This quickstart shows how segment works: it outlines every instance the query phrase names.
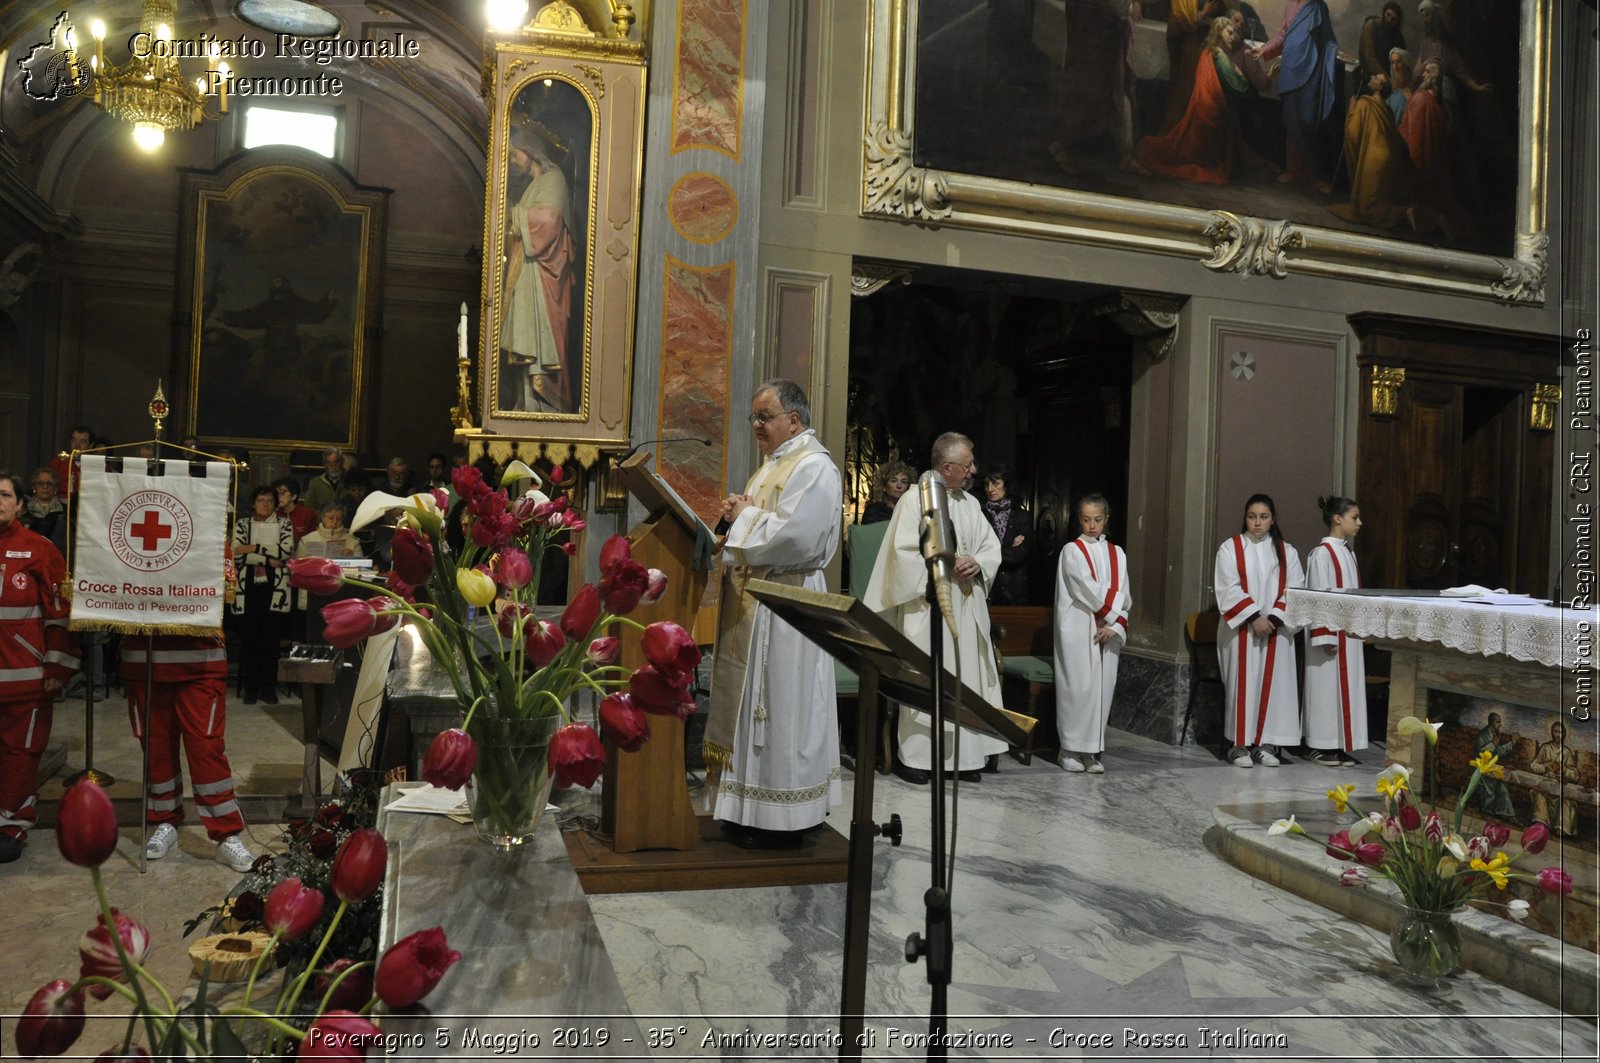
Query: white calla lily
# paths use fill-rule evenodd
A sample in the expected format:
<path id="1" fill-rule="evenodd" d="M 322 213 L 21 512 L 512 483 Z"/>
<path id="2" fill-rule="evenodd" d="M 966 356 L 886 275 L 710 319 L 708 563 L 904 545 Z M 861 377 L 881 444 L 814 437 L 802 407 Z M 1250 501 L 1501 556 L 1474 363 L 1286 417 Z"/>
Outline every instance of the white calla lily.
<path id="1" fill-rule="evenodd" d="M 1291 814 L 1289 818 L 1275 821 L 1268 829 L 1267 833 L 1270 837 L 1291 833 L 1304 833 L 1303 829 L 1296 823 L 1295 816 Z"/>
<path id="2" fill-rule="evenodd" d="M 1379 829 L 1380 825 L 1373 822 L 1367 816 L 1357 820 L 1347 828 L 1347 833 L 1353 845 L 1368 834 Z"/>
<path id="3" fill-rule="evenodd" d="M 1403 764 L 1391 763 L 1379 774 L 1378 779 L 1403 780 L 1409 785 L 1411 775 L 1411 769 Z"/>
<path id="4" fill-rule="evenodd" d="M 412 498 L 402 497 L 379 491 L 371 491 L 362 499 L 350 524 L 350 531 L 358 531 L 377 520 L 392 509 L 399 508 L 403 509 L 412 506 Z"/>
<path id="5" fill-rule="evenodd" d="M 1406 716 L 1399 721 L 1396 728 L 1398 733 L 1403 736 L 1413 736 L 1422 733 L 1429 745 L 1436 745 L 1438 733 L 1444 723 L 1428 721 L 1414 716 Z"/>
<path id="6" fill-rule="evenodd" d="M 514 459 L 505 466 L 501 476 L 501 487 L 507 487 L 514 483 L 531 479 L 535 487 L 542 486 L 543 480 L 534 470 L 519 459 Z"/>
<path id="7" fill-rule="evenodd" d="M 1446 836 L 1442 843 L 1445 849 L 1458 861 L 1463 861 L 1467 859 L 1468 853 L 1466 844 L 1460 836 L 1452 833 Z"/>

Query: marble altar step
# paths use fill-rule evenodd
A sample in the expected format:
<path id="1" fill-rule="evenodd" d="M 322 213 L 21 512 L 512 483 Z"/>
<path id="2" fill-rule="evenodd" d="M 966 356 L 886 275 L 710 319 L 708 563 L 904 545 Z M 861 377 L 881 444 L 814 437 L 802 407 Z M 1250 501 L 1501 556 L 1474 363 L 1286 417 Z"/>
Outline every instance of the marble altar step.
<path id="1" fill-rule="evenodd" d="M 1342 825 L 1326 800 L 1311 799 L 1278 803 L 1245 803 L 1214 806 L 1214 825 L 1204 835 L 1208 848 L 1243 871 L 1387 934 L 1404 910 L 1397 890 L 1390 884 L 1379 880 L 1359 889 L 1343 888 L 1332 868 L 1339 866 L 1318 847 L 1286 835 L 1267 836 L 1267 829 L 1275 820 L 1293 814 L 1311 837 L 1326 837 Z M 1572 1014 L 1591 1014 L 1600 989 L 1594 954 L 1510 921 L 1467 906 L 1455 916 L 1463 940 L 1462 964 L 1469 969 Z"/>
<path id="2" fill-rule="evenodd" d="M 618 854 L 597 835 L 581 827 L 562 831 L 573 867 L 586 894 L 631 893 L 806 885 L 843 882 L 848 878 L 848 840 L 829 823 L 807 837 L 799 850 L 746 850 L 724 838 L 718 822 L 706 814 L 697 819 L 701 844 L 691 851 L 657 850 Z"/>

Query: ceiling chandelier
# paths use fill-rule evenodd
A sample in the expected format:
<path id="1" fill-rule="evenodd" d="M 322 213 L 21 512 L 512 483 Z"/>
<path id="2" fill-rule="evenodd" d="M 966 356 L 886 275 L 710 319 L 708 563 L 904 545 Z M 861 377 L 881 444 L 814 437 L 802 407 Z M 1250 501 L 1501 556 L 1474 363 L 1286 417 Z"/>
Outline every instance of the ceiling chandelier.
<path id="1" fill-rule="evenodd" d="M 91 57 L 93 102 L 109 114 L 131 124 L 136 145 L 148 152 L 160 148 L 167 131 L 185 131 L 197 127 L 205 118 L 216 119 L 227 113 L 228 64 L 218 61 L 220 45 L 212 43 L 204 54 L 207 64 L 207 76 L 190 79 L 182 69 L 177 56 L 196 52 L 191 42 L 173 42 L 176 0 L 143 0 L 138 32 L 130 40 L 130 59 L 124 66 L 112 66 L 104 56 L 105 23 L 95 19 L 90 28 L 95 40 L 95 55 Z M 218 110 L 208 113 L 205 104 L 215 95 Z"/>

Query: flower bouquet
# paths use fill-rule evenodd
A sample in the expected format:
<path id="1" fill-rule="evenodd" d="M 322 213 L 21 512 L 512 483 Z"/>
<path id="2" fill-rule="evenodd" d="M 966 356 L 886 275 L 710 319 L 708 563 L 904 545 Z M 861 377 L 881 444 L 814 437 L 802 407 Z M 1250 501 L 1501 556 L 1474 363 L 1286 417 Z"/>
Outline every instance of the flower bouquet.
<path id="1" fill-rule="evenodd" d="M 626 537 L 613 535 L 600 549 L 600 581 L 582 586 L 554 623 L 535 614 L 542 561 L 550 547 L 576 554 L 570 534 L 584 530 L 585 522 L 563 497 L 549 498 L 539 490 L 538 476 L 520 461 L 511 462 L 496 490 L 474 466 L 455 469 L 452 483 L 462 502 L 463 537 L 454 549 L 444 527 L 446 495 L 438 490 L 403 498 L 377 493 L 366 496 L 351 525 L 357 530 L 394 509 L 401 515 L 392 541 L 393 569 L 386 581 L 349 575 L 328 558 L 290 561 L 291 584 L 326 596 L 345 583 L 367 589 L 374 598 L 337 600 L 323 608 L 326 640 L 345 649 L 404 619 L 413 624 L 463 705 L 463 725 L 438 734 L 424 756 L 423 777 L 432 784 L 456 790 L 464 786 L 479 835 L 505 852 L 529 839 L 544 808 L 550 784 L 591 786 L 604 767 L 604 748 L 594 726 L 573 719 L 573 694 L 586 689 L 600 696 L 599 723 L 623 751 L 637 750 L 650 736 L 646 712 L 687 717 L 696 708 L 688 689 L 701 653 L 684 628 L 671 621 L 642 626 L 626 617 L 642 603 L 660 599 L 667 577 L 634 561 Z M 618 666 L 620 639 L 606 632 L 617 626 L 640 630 L 646 665 L 634 671 Z M 493 623 L 474 623 L 477 610 L 486 610 Z M 529 485 L 514 497 L 507 487 Z"/>
<path id="2" fill-rule="evenodd" d="M 1486 749 L 1470 762 L 1474 773 L 1457 801 L 1449 827 L 1435 810 L 1424 813 L 1410 796 L 1410 769 L 1393 763 L 1378 776 L 1376 790 L 1383 808 L 1364 812 L 1353 796 L 1355 787 L 1344 783 L 1326 792 L 1338 813 L 1352 811 L 1362 818 L 1329 836 L 1324 850 L 1335 859 L 1352 864 L 1340 872 L 1341 885 L 1363 887 L 1374 872 L 1396 884 L 1409 911 L 1390 936 L 1396 959 L 1412 974 L 1436 979 L 1453 971 L 1459 960 L 1461 939 L 1449 915 L 1489 886 L 1504 891 L 1512 878 L 1535 882 L 1547 893 L 1566 894 L 1573 890 L 1570 875 L 1560 867 L 1546 867 L 1534 875 L 1514 869 L 1523 855 L 1542 852 L 1550 837 L 1546 824 L 1535 822 L 1522 832 L 1518 853 L 1504 851 L 1512 831 L 1499 822 L 1486 822 L 1481 833 L 1465 839 L 1461 833 L 1464 810 L 1483 777 L 1503 778 L 1504 770 L 1495 754 Z M 1401 735 L 1423 734 L 1431 746 L 1436 743 L 1440 724 L 1406 716 L 1396 725 Z M 1292 815 L 1271 825 L 1267 834 L 1308 836 Z M 1515 919 L 1526 916 L 1527 901 L 1513 900 L 1504 906 Z"/>
<path id="3" fill-rule="evenodd" d="M 143 967 L 154 946 L 149 930 L 110 905 L 100 867 L 116 848 L 118 838 L 115 811 L 103 788 L 85 779 L 68 788 L 60 803 L 57 844 L 66 860 L 90 870 L 100 908 L 100 920 L 80 940 L 81 969 L 77 980 L 55 979 L 40 987 L 25 1006 L 14 1030 L 18 1051 L 27 1058 L 64 1054 L 86 1030 L 86 995 L 102 1001 L 116 993 L 132 1005 L 132 1017 L 116 1024 L 120 1034 L 98 1059 L 278 1060 L 292 1057 L 362 1059 L 383 1031 L 367 1017 L 380 1000 L 390 1008 L 409 1007 L 427 995 L 461 955 L 449 948 L 441 927 L 419 931 L 393 944 L 376 963 L 342 961 L 319 967 L 345 913 L 374 895 L 386 873 L 387 845 L 374 829 L 355 830 L 341 844 L 330 866 L 329 889 L 338 904 L 308 962 L 299 972 L 285 971 L 270 1011 L 255 1004 L 258 984 L 267 996 L 273 974 L 266 966 L 277 945 L 303 940 L 322 922 L 325 894 L 293 877 L 282 880 L 264 900 L 262 921 L 271 938 L 256 954 L 240 1001 L 220 1004 L 212 997 L 211 965 L 201 965 L 195 1000 L 184 1005 Z"/>

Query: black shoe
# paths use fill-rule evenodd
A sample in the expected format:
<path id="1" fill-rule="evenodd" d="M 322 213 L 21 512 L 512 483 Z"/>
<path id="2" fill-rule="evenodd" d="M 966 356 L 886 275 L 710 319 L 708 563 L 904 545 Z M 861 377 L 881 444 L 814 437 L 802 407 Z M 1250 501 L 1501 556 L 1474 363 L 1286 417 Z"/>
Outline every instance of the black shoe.
<path id="1" fill-rule="evenodd" d="M 930 780 L 930 773 L 925 770 L 913 768 L 897 762 L 893 769 L 893 773 L 903 780 L 916 785 L 927 785 Z"/>
<path id="2" fill-rule="evenodd" d="M 0 864 L 12 862 L 19 858 L 23 849 L 22 843 L 17 839 L 9 835 L 0 834 Z"/>
<path id="3" fill-rule="evenodd" d="M 957 772 L 959 779 L 964 782 L 979 783 L 982 781 L 982 772 L 978 770 Z"/>
<path id="4" fill-rule="evenodd" d="M 1000 754 L 992 754 L 987 758 L 983 772 L 990 774 L 997 774 L 1000 770 Z"/>
<path id="5" fill-rule="evenodd" d="M 275 705 L 279 704 L 279 699 L 276 691 L 271 690 L 261 695 L 261 702 L 268 705 Z"/>
<path id="6" fill-rule="evenodd" d="M 243 699 L 243 705 L 253 705 L 257 704 L 257 697 L 252 693 L 247 693 Z"/>
<path id="7" fill-rule="evenodd" d="M 804 837 L 804 831 L 784 831 L 745 827 L 742 833 L 730 839 L 739 847 L 750 850 L 789 850 L 801 848 Z"/>

